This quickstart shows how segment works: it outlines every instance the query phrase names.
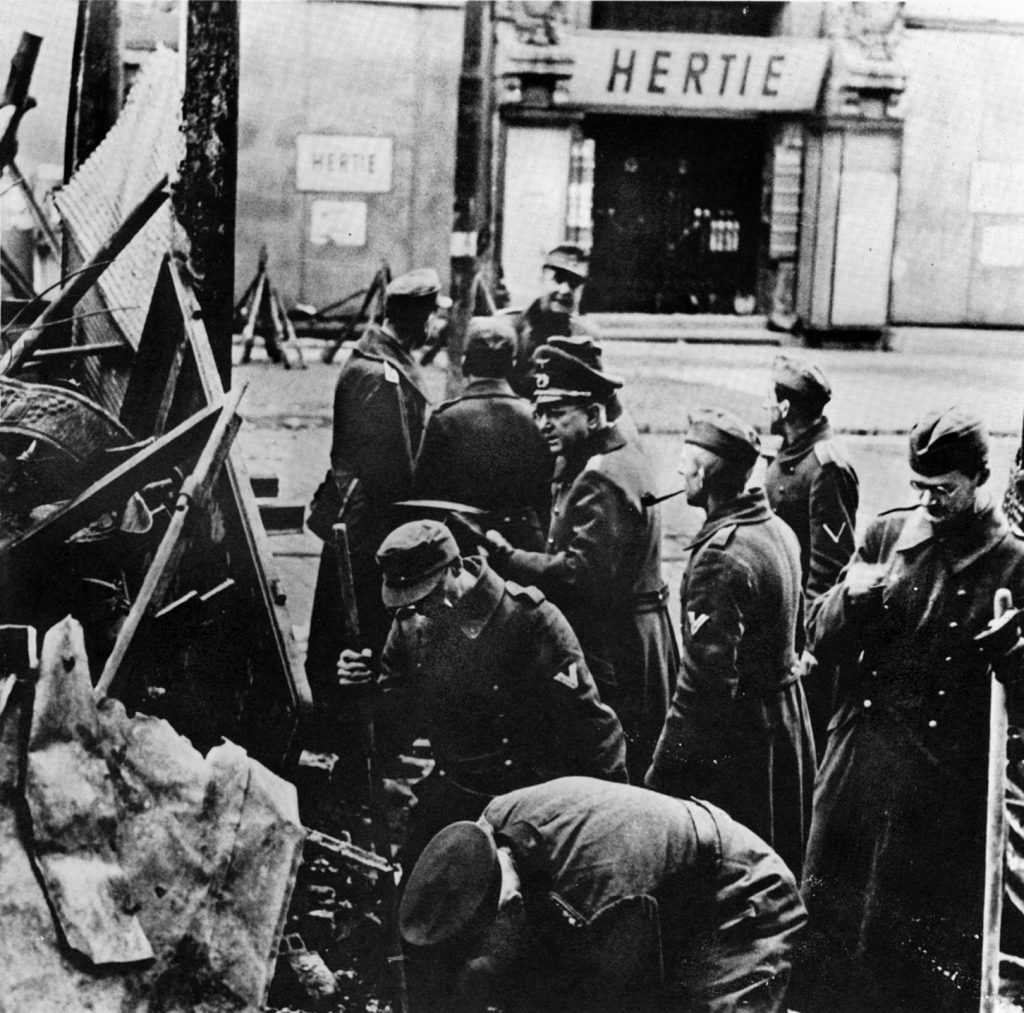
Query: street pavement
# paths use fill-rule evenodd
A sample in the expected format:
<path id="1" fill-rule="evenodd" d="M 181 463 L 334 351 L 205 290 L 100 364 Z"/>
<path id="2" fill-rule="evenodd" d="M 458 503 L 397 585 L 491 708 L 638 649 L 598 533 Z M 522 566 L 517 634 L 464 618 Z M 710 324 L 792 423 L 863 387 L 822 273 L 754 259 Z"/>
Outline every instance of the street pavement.
<path id="1" fill-rule="evenodd" d="M 859 470 L 861 485 L 860 528 L 879 510 L 912 503 L 906 459 L 906 436 L 915 419 L 931 408 L 962 403 L 976 408 L 994 433 L 991 488 L 1001 498 L 1020 436 L 1024 398 L 1024 335 L 1020 332 L 910 328 L 894 330 L 888 351 L 835 344 L 818 349 L 784 348 L 820 365 L 832 383 L 834 395 L 827 412 Z M 760 427 L 767 421 L 762 405 L 770 389 L 770 364 L 780 348 L 770 345 L 693 344 L 610 340 L 603 345 L 606 370 L 625 379 L 623 398 L 640 427 L 661 495 L 679 488 L 675 467 L 688 410 L 703 405 L 729 408 Z M 278 476 L 281 502 L 307 504 L 329 465 L 332 390 L 345 353 L 331 367 L 320 363 L 317 345 L 303 342 L 309 369 L 288 371 L 267 362 L 258 349 L 251 364 L 235 366 L 233 380 L 250 384 L 240 409 L 245 419 L 239 438 L 250 472 Z M 287 593 L 293 624 L 308 624 L 320 542 L 307 532 L 272 536 L 279 576 Z M 700 525 L 703 514 L 687 506 L 680 495 L 662 505 L 665 568 L 674 612 L 687 544 Z M 427 372 L 434 401 L 444 399 L 444 353 Z"/>

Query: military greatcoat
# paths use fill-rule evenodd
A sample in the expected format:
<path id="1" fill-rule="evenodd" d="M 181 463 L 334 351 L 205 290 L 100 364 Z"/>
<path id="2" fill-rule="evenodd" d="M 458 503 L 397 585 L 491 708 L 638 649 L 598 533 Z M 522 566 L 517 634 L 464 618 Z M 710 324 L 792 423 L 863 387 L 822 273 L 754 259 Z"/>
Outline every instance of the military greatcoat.
<path id="1" fill-rule="evenodd" d="M 823 660 L 842 664 L 842 705 L 831 723 L 827 749 L 818 776 L 804 881 L 812 938 L 802 977 L 811 992 L 798 1008 L 830 1013 L 977 1010 L 982 912 L 990 683 L 984 661 L 972 639 L 992 619 L 994 593 L 1005 586 L 1017 602 L 1024 602 L 1024 540 L 990 503 L 948 535 L 938 538 L 923 507 L 890 511 L 874 520 L 853 560 L 885 567 L 883 590 L 875 601 L 850 603 L 841 583 L 811 605 L 809 627 L 812 650 Z"/>
<path id="2" fill-rule="evenodd" d="M 437 406 L 428 423 L 415 471 L 414 495 L 420 498 L 448 500 L 468 504 L 490 512 L 489 524 L 502 532 L 515 546 L 541 549 L 547 528 L 553 460 L 535 423 L 530 404 L 515 394 L 505 379 L 481 378 L 471 381 L 460 397 Z"/>
<path id="3" fill-rule="evenodd" d="M 503 581 L 481 558 L 470 557 L 463 561 L 477 581 L 455 606 L 454 622 L 441 628 L 417 616 L 396 619 L 382 655 L 382 695 L 377 722 L 381 754 L 394 756 L 417 735 L 428 736 L 436 762 L 435 771 L 418 786 L 414 851 L 421 847 L 443 826 L 460 818 L 475 819 L 492 796 L 569 773 L 625 781 L 625 745 L 619 719 L 601 700 L 576 638 L 564 617 L 538 590 Z M 412 856 L 407 848 L 403 863 L 409 869 Z"/>
<path id="4" fill-rule="evenodd" d="M 656 508 L 643 506 L 643 495 L 654 492 L 650 469 L 642 452 L 613 426 L 595 436 L 577 456 L 559 458 L 554 475 L 551 524 L 545 553 L 513 551 L 503 565 L 505 574 L 518 582 L 539 587 L 565 614 L 577 635 L 602 696 L 618 714 L 626 734 L 631 779 L 642 778 L 661 728 L 678 666 L 678 654 L 667 610 L 668 592 L 661 575 L 659 518 Z"/>
<path id="5" fill-rule="evenodd" d="M 354 510 L 346 519 L 358 610 L 364 642 L 379 651 L 391 622 L 380 598 L 380 573 L 373 556 L 391 527 L 390 505 L 411 495 L 414 461 L 423 431 L 428 398 L 420 369 L 388 326 L 369 325 L 341 370 L 335 387 L 331 463 L 342 489 L 352 476 L 360 480 Z M 306 668 L 315 693 L 333 683 L 338 656 L 342 647 L 340 593 L 336 560 L 326 548 L 320 566 L 314 599 Z"/>
<path id="6" fill-rule="evenodd" d="M 692 1013 L 771 1013 L 784 1009 L 792 949 L 806 917 L 794 880 L 776 854 L 758 837 L 717 808 L 702 802 L 670 798 L 639 788 L 571 776 L 496 798 L 483 813 L 499 844 L 510 847 L 521 881 L 532 946 L 516 979 L 508 1009 L 528 1011 L 688 1011 Z"/>
<path id="7" fill-rule="evenodd" d="M 814 745 L 803 691 L 797 672 L 797 649 L 803 637 L 798 546 L 793 532 L 771 512 L 762 490 L 751 490 L 709 515 L 694 543 L 682 586 L 682 666 L 671 708 L 646 781 L 649 787 L 678 796 L 693 795 L 710 800 L 769 842 L 799 878 L 808 829 L 815 768 Z"/>
<path id="8" fill-rule="evenodd" d="M 833 438 L 827 419 L 822 418 L 791 444 L 784 444 L 766 470 L 765 489 L 771 507 L 795 532 L 799 541 L 803 586 L 807 600 L 812 600 L 830 588 L 854 552 L 856 520 L 859 492 L 857 475 L 841 447 Z"/>

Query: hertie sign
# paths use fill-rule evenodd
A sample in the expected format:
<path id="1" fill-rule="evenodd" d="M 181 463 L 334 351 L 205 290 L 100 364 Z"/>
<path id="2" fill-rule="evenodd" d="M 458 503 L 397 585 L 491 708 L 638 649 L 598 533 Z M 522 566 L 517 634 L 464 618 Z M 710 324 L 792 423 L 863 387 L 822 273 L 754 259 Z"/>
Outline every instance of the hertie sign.
<path id="1" fill-rule="evenodd" d="M 390 191 L 392 186 L 392 139 L 388 137 L 301 134 L 296 137 L 296 187 L 298 191 L 383 193 Z"/>
<path id="2" fill-rule="evenodd" d="M 828 41 L 810 39 L 599 31 L 576 32 L 569 44 L 575 55 L 575 67 L 568 89 L 573 105 L 691 110 L 717 113 L 807 111 L 815 109 L 830 50 Z"/>

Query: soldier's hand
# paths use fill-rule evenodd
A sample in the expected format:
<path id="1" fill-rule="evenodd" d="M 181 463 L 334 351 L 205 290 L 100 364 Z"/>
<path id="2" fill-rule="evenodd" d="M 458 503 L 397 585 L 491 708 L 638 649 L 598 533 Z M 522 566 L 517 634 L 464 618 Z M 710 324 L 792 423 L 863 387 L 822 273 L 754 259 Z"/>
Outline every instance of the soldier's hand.
<path id="1" fill-rule="evenodd" d="M 485 534 L 486 546 L 489 555 L 495 562 L 500 563 L 508 559 L 514 548 L 507 539 L 497 531 L 493 529 L 488 529 Z"/>
<path id="2" fill-rule="evenodd" d="M 885 567 L 879 565 L 856 562 L 849 567 L 844 580 L 844 593 L 851 604 L 858 605 L 880 602 L 884 585 Z"/>
<path id="3" fill-rule="evenodd" d="M 1002 616 L 991 621 L 983 632 L 975 636 L 974 641 L 998 680 L 1008 685 L 1018 683 L 1024 675 L 1024 640 L 1021 635 L 1020 610 L 1011 609 Z"/>
<path id="4" fill-rule="evenodd" d="M 373 680 L 373 672 L 371 667 L 372 657 L 372 651 L 368 648 L 358 652 L 350 649 L 346 649 L 342 651 L 337 664 L 338 681 L 340 686 L 363 685 Z"/>

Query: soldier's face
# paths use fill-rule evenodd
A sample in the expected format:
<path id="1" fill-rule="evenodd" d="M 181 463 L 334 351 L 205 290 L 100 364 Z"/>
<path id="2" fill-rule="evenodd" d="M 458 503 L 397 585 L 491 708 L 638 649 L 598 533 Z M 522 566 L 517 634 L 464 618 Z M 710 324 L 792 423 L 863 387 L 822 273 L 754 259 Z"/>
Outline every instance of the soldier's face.
<path id="1" fill-rule="evenodd" d="M 536 405 L 534 411 L 535 422 L 552 455 L 571 453 L 574 448 L 580 446 L 587 438 L 590 430 L 586 405 L 553 403 Z"/>
<path id="2" fill-rule="evenodd" d="M 544 267 L 543 272 L 543 288 L 541 298 L 541 307 L 550 312 L 568 315 L 576 312 L 583 287 L 583 280 L 577 276 L 559 268 Z"/>
<path id="3" fill-rule="evenodd" d="M 686 498 L 689 505 L 703 508 L 706 504 L 707 500 L 704 488 L 704 466 L 697 448 L 689 444 L 684 444 L 680 456 L 678 472 L 683 479 Z"/>
<path id="4" fill-rule="evenodd" d="M 981 475 L 970 476 L 958 471 L 952 471 L 936 476 L 915 476 L 911 483 L 935 528 L 941 530 L 952 526 L 974 510 L 977 499 L 977 491 L 980 484 Z"/>
<path id="5" fill-rule="evenodd" d="M 764 403 L 764 407 L 769 419 L 769 432 L 774 435 L 784 435 L 784 420 L 788 414 L 789 400 L 778 401 L 773 390 Z"/>

